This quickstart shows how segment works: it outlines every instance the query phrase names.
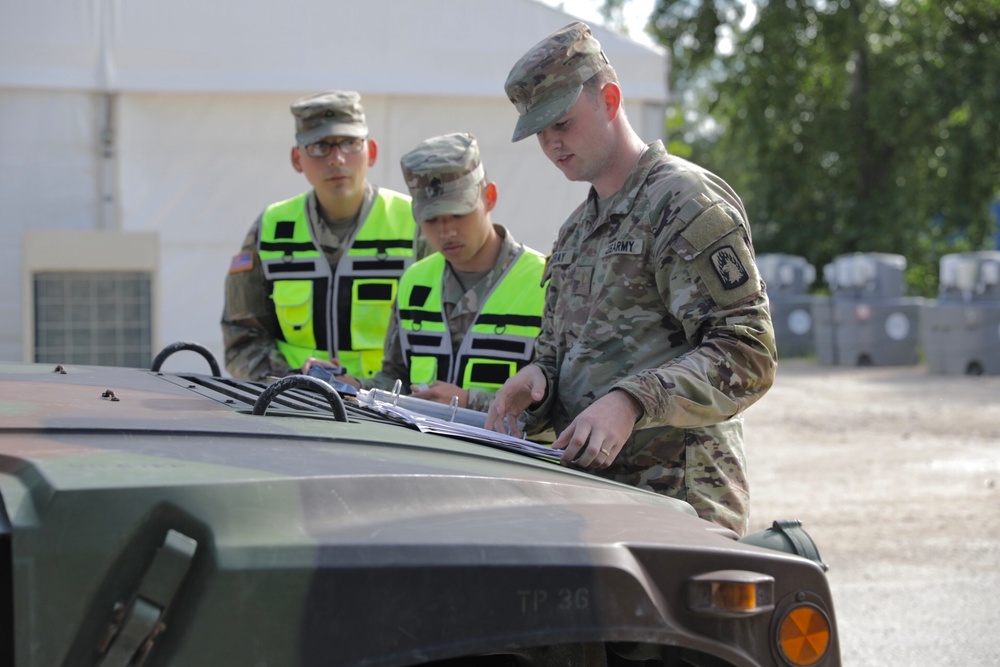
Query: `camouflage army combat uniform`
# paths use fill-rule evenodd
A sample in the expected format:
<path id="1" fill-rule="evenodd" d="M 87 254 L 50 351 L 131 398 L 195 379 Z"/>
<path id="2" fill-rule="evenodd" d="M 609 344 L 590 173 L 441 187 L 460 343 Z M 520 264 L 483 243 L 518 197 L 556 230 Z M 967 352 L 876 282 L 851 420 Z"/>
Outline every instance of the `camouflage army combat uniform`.
<path id="1" fill-rule="evenodd" d="M 478 315 L 482 305 L 508 269 L 525 249 L 502 225 L 493 224 L 497 231 L 504 239 L 500 255 L 494 267 L 470 288 L 466 289 L 450 265 L 445 269 L 442 292 L 442 303 L 452 345 L 453 356 L 457 358 L 466 334 Z M 392 323 L 388 333 L 382 372 L 378 373 L 373 377 L 361 380 L 362 388 L 375 388 L 391 390 L 397 378 L 403 380 L 403 393 L 409 393 L 406 379 L 410 374 L 399 336 L 399 304 L 394 307 Z M 484 412 L 488 409 L 495 393 L 477 388 L 471 388 L 466 408 Z"/>
<path id="2" fill-rule="evenodd" d="M 549 282 L 542 328 L 536 343 L 534 364 L 544 372 L 548 391 L 541 405 L 529 407 L 526 426 L 530 433 L 549 423 L 560 434 L 583 412 L 614 389 L 626 392 L 643 409 L 627 439 L 608 466 L 594 469 L 600 475 L 687 501 L 702 517 L 743 534 L 747 529 L 749 502 L 741 412 L 770 388 L 776 366 L 776 348 L 765 288 L 755 266 L 749 226 L 741 200 L 724 181 L 694 164 L 667 154 L 661 141 L 644 146 L 625 116 L 616 74 L 588 25 L 576 21 L 544 38 L 513 65 L 504 88 L 519 114 L 512 141 L 538 134 L 543 151 L 574 152 L 562 145 L 563 136 L 580 143 L 576 119 L 581 118 L 590 143 L 607 152 L 604 166 L 571 179 L 591 182 L 590 196 L 562 226 L 546 271 Z M 634 165 L 620 180 L 614 171 L 623 159 Z M 596 180 L 616 188 L 599 199 Z M 593 96 L 583 90 L 593 80 Z"/>
<path id="3" fill-rule="evenodd" d="M 378 370 L 398 279 L 407 266 L 426 252 L 426 245 L 420 240 L 409 197 L 370 185 L 366 174 L 377 158 L 377 146 L 370 136 L 359 93 L 333 90 L 297 99 L 289 108 L 295 120 L 295 142 L 290 155 L 293 169 L 305 175 L 312 189 L 291 199 L 269 205 L 253 224 L 238 254 L 232 258 L 226 280 L 222 325 L 226 369 L 236 378 L 259 381 L 300 369 L 311 358 L 334 358 L 351 373 L 370 376 Z"/>
<path id="4" fill-rule="evenodd" d="M 545 275 L 550 281 L 542 330 L 536 344 L 536 363 L 544 370 L 550 387 L 546 402 L 530 413 L 529 427 L 538 428 L 548 418 L 559 433 L 590 403 L 614 389 L 624 390 L 640 402 L 644 413 L 614 464 L 596 474 L 686 500 L 704 517 L 743 534 L 747 528 L 748 500 L 741 412 L 770 388 L 777 354 L 765 291 L 754 262 L 748 225 L 741 201 L 722 180 L 691 163 L 667 154 L 660 141 L 648 147 L 624 184 L 599 215 L 594 192 L 562 227 Z"/>
<path id="5" fill-rule="evenodd" d="M 470 258 L 447 260 L 438 253 L 409 267 L 403 276 L 386 343 L 382 372 L 360 381 L 363 388 L 392 389 L 398 379 L 405 394 L 411 386 L 441 381 L 468 391 L 466 408 L 486 412 L 501 384 L 530 361 L 544 306 L 543 278 L 544 256 L 517 242 L 509 231 L 491 221 L 490 211 L 495 202 L 496 186 L 487 180 L 476 138 L 465 131 L 428 138 L 403 155 L 400 165 L 412 199 L 414 218 L 428 228 L 422 237 L 432 247 L 448 238 L 492 264 L 484 265 Z M 451 229 L 463 229 L 454 237 L 437 226 L 452 218 Z"/>
<path id="6" fill-rule="evenodd" d="M 224 339 L 226 368 L 234 377 L 252 380 L 261 380 L 269 376 L 282 377 L 292 369 L 276 345 L 280 329 L 271 295 L 271 290 L 264 278 L 262 265 L 257 251 L 262 217 L 258 216 L 245 237 L 239 254 L 234 258 L 225 282 L 225 302 L 221 325 Z M 350 231 L 356 226 L 355 220 L 343 221 L 332 225 L 324 224 L 318 212 L 315 192 L 310 192 L 306 202 L 306 210 L 311 229 L 333 271 L 344 251 Z M 358 217 L 362 220 L 374 199 L 374 188 L 369 186 L 366 190 L 364 203 Z"/>
<path id="7" fill-rule="evenodd" d="M 234 259 L 225 281 L 225 305 L 221 323 L 225 348 L 225 366 L 234 377 L 252 380 L 263 380 L 270 376 L 280 377 L 292 370 L 276 344 L 280 328 L 271 296 L 271 289 L 265 280 L 257 249 L 262 217 L 258 217 L 245 237 L 240 253 Z M 364 200 L 356 218 L 338 221 L 323 221 L 318 212 L 315 192 L 310 192 L 306 200 L 306 212 L 313 235 L 334 273 L 360 221 L 366 218 L 376 197 L 377 189 L 370 184 L 366 184 Z M 425 241 L 418 237 L 416 258 L 424 257 L 429 251 Z"/>

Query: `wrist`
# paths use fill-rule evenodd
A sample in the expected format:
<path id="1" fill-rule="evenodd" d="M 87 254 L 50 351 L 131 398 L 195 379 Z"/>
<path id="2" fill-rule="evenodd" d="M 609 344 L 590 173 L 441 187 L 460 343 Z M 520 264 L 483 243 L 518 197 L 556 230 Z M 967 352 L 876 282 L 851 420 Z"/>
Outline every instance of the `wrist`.
<path id="1" fill-rule="evenodd" d="M 623 389 L 615 388 L 610 391 L 616 393 L 623 404 L 627 406 L 626 409 L 631 411 L 632 421 L 633 424 L 637 423 L 643 416 L 645 411 L 641 403 L 632 395 Z"/>

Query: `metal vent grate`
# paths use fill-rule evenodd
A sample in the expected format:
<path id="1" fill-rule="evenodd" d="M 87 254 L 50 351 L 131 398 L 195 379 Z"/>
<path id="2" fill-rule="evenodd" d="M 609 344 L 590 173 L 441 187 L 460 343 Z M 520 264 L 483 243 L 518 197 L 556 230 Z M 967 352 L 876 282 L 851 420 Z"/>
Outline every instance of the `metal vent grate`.
<path id="1" fill-rule="evenodd" d="M 210 392 L 216 400 L 231 399 L 233 407 L 239 409 L 251 409 L 258 398 L 268 385 L 262 383 L 193 374 L 189 375 L 176 375 L 179 379 L 189 384 L 188 388 Z M 296 389 L 292 389 L 275 397 L 270 405 L 274 408 L 327 415 L 331 414 L 330 406 L 324 397 L 312 392 Z M 353 401 L 344 400 L 349 422 L 367 422 L 398 425 L 413 429 L 414 427 L 401 420 L 356 405 Z"/>

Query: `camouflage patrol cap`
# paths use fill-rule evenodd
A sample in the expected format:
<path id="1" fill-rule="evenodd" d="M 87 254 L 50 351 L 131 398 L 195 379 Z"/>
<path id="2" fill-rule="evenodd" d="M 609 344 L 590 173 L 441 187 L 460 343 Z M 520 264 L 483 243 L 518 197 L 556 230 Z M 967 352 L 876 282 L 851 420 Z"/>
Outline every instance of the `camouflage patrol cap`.
<path id="1" fill-rule="evenodd" d="M 485 171 L 481 162 L 478 144 L 474 136 L 466 132 L 460 132 L 433 137 L 422 142 L 401 158 L 402 172 L 411 196 L 414 218 L 419 222 L 441 215 L 466 215 L 475 209 L 481 196 L 481 185 L 485 178 Z"/>
<path id="2" fill-rule="evenodd" d="M 366 137 L 368 132 L 364 111 L 360 101 L 360 95 L 353 91 L 329 91 L 301 98 L 292 104 L 290 108 L 296 122 L 296 141 L 301 147 L 331 136 L 354 137 Z"/>
<path id="3" fill-rule="evenodd" d="M 544 130 L 568 112 L 580 95 L 584 83 L 610 64 L 588 25 L 581 22 L 574 22 L 555 32 L 531 48 L 512 68 L 505 83 L 505 92 L 520 114 L 511 140 L 515 142 Z"/>

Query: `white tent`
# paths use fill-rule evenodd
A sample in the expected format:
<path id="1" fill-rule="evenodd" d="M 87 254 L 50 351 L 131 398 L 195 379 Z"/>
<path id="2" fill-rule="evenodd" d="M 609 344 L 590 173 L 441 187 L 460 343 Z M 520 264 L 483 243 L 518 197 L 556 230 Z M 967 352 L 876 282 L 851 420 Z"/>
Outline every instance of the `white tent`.
<path id="1" fill-rule="evenodd" d="M 501 199 L 493 217 L 526 244 L 547 252 L 560 224 L 585 195 L 586 185 L 568 182 L 542 155 L 534 139 L 510 143 L 516 113 L 504 95 L 503 83 L 511 65 L 536 41 L 574 19 L 536 0 L 143 0 L 39 0 L 0 3 L 0 215 L 7 242 L 0 249 L 0 360 L 33 360 L 39 319 L 46 314 L 36 301 L 32 278 L 40 271 L 139 270 L 152 275 L 150 323 L 153 353 L 174 340 L 196 340 L 222 359 L 220 318 L 225 270 L 254 218 L 268 204 L 306 190 L 309 184 L 288 165 L 294 130 L 288 104 L 303 95 L 332 88 L 359 90 L 380 154 L 370 176 L 374 183 L 405 191 L 398 167 L 399 157 L 420 140 L 436 134 L 466 129 L 479 138 L 487 173 L 498 183 Z M 599 27 L 592 27 L 621 78 L 630 119 L 648 142 L 663 136 L 667 64 L 665 53 Z"/>

